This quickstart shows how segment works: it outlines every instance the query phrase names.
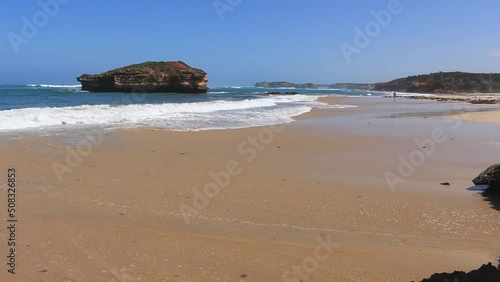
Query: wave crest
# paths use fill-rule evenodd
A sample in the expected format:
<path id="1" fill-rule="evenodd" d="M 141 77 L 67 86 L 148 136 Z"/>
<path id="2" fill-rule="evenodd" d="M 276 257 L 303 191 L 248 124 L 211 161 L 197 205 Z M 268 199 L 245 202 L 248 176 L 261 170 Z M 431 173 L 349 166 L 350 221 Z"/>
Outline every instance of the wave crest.
<path id="1" fill-rule="evenodd" d="M 70 85 L 58 84 L 27 84 L 26 86 L 30 87 L 34 87 L 51 88 L 80 88 L 81 86 L 81 84 Z"/>

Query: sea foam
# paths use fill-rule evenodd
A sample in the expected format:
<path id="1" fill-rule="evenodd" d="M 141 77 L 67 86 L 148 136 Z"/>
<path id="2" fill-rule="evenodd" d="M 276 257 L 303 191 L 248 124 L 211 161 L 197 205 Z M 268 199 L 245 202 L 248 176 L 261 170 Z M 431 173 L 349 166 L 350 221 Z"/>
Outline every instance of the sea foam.
<path id="1" fill-rule="evenodd" d="M 262 98 L 233 101 L 222 100 L 206 102 L 183 103 L 144 104 L 122 105 L 86 105 L 71 107 L 60 107 L 28 108 L 0 111 L 0 130 L 3 131 L 53 127 L 59 126 L 68 127 L 73 127 L 81 125 L 110 126 L 129 126 L 134 127 L 139 126 L 158 127 L 176 130 L 200 130 L 250 127 L 286 123 L 293 121 L 293 117 L 307 112 L 316 107 L 334 107 L 341 108 L 350 106 L 344 105 L 332 106 L 316 101 L 319 96 L 305 95 L 292 95 L 288 96 L 275 96 Z"/>
<path id="2" fill-rule="evenodd" d="M 44 84 L 28 84 L 25 86 L 34 87 L 51 88 L 81 88 L 81 84 L 69 85 L 62 85 Z"/>

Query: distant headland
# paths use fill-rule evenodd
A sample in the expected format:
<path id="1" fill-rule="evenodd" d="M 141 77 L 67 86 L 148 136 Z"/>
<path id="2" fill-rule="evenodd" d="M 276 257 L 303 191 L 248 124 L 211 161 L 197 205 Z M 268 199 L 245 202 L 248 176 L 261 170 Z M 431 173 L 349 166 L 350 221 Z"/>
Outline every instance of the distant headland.
<path id="1" fill-rule="evenodd" d="M 369 90 L 373 90 L 375 84 L 348 83 L 337 83 L 329 85 L 322 84 L 308 83 L 299 84 L 285 81 L 280 82 L 259 82 L 255 84 L 256 87 L 273 88 L 286 88 L 309 89 L 317 89 L 321 88 L 338 89 L 350 89 Z"/>
<path id="2" fill-rule="evenodd" d="M 334 83 L 336 84 L 329 85 L 329 87 L 327 88 L 334 89 L 349 89 L 368 90 L 373 90 L 375 86 L 375 84 L 371 84 L 353 83 Z"/>
<path id="3" fill-rule="evenodd" d="M 84 74 L 76 79 L 82 84 L 82 90 L 93 92 L 123 92 L 128 93 L 132 92 L 153 93 L 207 93 L 208 89 L 207 83 L 208 81 L 206 72 L 202 70 L 193 68 L 181 61 L 174 61 L 170 62 L 148 62 L 127 66 L 113 70 L 98 74 Z"/>
<path id="4" fill-rule="evenodd" d="M 414 93 L 448 94 L 469 93 L 500 93 L 500 73 L 477 73 L 455 72 L 440 72 L 428 74 L 416 75 L 404 78 L 400 78 L 387 82 L 366 84 L 368 83 L 336 83 L 329 85 L 309 83 L 303 84 L 298 84 L 285 81 L 281 82 L 259 82 L 255 84 L 256 87 L 275 88 L 301 88 L 316 89 L 320 88 L 337 89 L 350 89 L 374 91 L 390 91 Z"/>
<path id="5" fill-rule="evenodd" d="M 373 90 L 378 91 L 393 91 L 413 93 L 426 93 L 445 94 L 468 93 L 500 93 L 500 73 L 476 73 L 454 72 L 439 72 L 429 74 L 410 76 L 405 78 L 401 78 L 384 83 L 377 83 Z"/>

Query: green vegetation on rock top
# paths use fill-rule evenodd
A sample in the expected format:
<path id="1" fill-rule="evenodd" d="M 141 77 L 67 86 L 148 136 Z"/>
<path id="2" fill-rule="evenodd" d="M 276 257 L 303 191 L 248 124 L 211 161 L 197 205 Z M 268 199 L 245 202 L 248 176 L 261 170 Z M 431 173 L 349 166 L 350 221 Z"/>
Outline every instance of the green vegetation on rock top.
<path id="1" fill-rule="evenodd" d="M 181 61 L 164 62 L 160 61 L 158 62 L 152 61 L 148 61 L 142 63 L 126 66 L 112 70 L 105 73 L 108 74 L 112 74 L 120 72 L 120 73 L 125 72 L 141 72 L 145 73 L 158 72 L 162 72 L 168 74 L 173 74 L 179 72 L 189 71 L 194 73 L 205 74 L 202 70 L 196 69 L 189 66 Z"/>

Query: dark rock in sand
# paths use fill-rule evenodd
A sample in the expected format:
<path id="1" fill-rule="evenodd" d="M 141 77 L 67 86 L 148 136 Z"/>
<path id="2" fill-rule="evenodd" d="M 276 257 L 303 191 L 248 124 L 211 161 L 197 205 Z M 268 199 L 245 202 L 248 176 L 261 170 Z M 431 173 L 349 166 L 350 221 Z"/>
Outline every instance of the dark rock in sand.
<path id="1" fill-rule="evenodd" d="M 492 190 L 496 190 L 494 191 L 500 192 L 500 164 L 497 164 L 490 167 L 473 180 L 474 185 L 489 185 L 489 189 Z"/>
<path id="2" fill-rule="evenodd" d="M 500 282 L 500 271 L 490 263 L 482 266 L 478 270 L 474 270 L 468 273 L 461 271 L 456 271 L 452 273 L 437 273 L 431 276 L 430 278 L 422 280 L 421 282 L 475 282 Z"/>
<path id="3" fill-rule="evenodd" d="M 141 64 L 131 65 L 99 74 L 84 74 L 76 79 L 82 83 L 82 90 L 93 92 L 122 92 L 129 93 L 133 92 L 142 93 L 207 93 L 208 89 L 207 84 L 208 79 L 206 73 L 202 70 L 193 68 L 180 61 L 174 62 L 146 62 Z"/>
<path id="4" fill-rule="evenodd" d="M 439 95 L 437 96 L 407 96 L 407 98 L 415 99 L 420 100 L 433 100 L 441 102 L 452 102 L 450 101 L 467 102 L 473 104 L 500 104 L 500 96 L 495 95 L 487 96 L 464 96 L 460 95 L 454 96 L 445 96 Z"/>

